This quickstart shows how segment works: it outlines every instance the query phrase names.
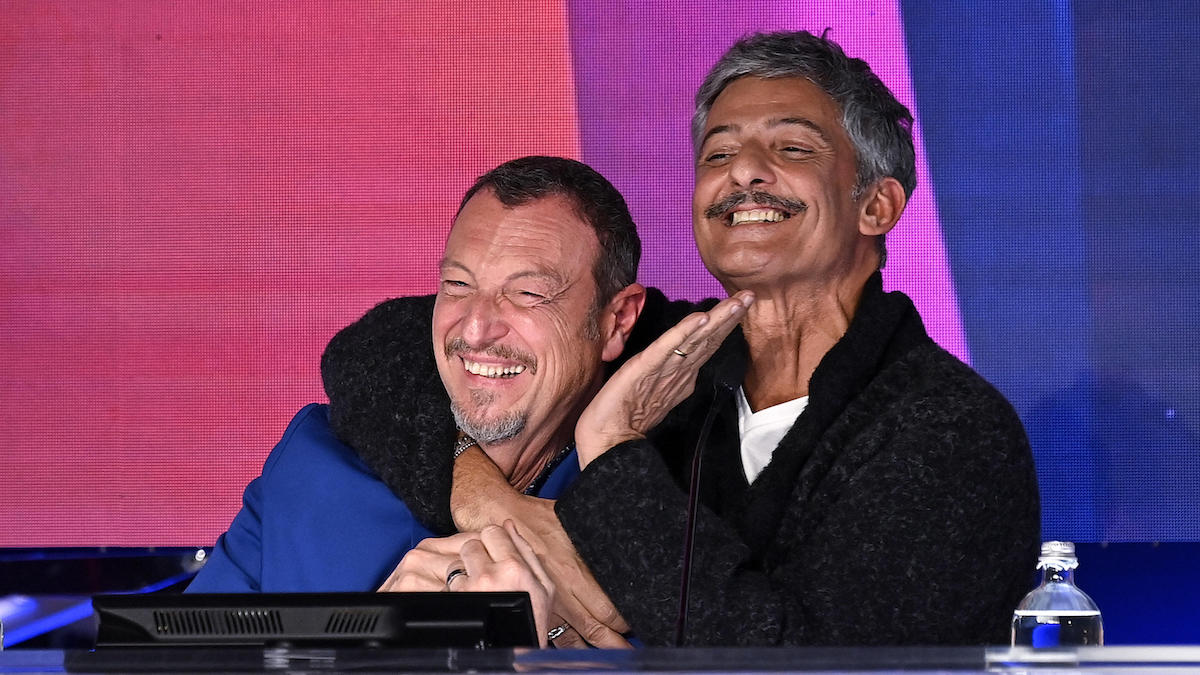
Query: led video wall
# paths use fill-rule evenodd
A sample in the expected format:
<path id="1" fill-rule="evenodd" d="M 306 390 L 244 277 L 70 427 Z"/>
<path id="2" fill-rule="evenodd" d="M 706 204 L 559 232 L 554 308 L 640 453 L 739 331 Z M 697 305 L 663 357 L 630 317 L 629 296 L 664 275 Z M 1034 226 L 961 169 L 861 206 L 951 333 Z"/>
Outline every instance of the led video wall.
<path id="1" fill-rule="evenodd" d="M 433 292 L 440 249 L 459 198 L 477 175 L 506 159 L 529 154 L 564 154 L 593 164 L 626 195 L 644 241 L 641 282 L 692 299 L 721 294 L 695 254 L 690 227 L 692 167 L 688 130 L 693 94 L 706 69 L 735 38 L 752 30 L 824 29 L 850 53 L 865 59 L 916 115 L 919 186 L 889 244 L 886 285 L 912 295 L 936 340 L 979 370 L 1014 402 L 1033 440 L 1043 495 L 1044 537 L 1089 541 L 1200 540 L 1200 325 L 1196 204 L 1200 130 L 1184 116 L 1200 88 L 1200 59 L 1188 47 L 1200 8 L 1182 0 L 1133 8 L 1121 3 L 790 2 L 696 3 L 514 2 L 50 2 L 0 1 L 0 316 L 1 494 L 0 547 L 208 545 L 223 531 L 294 411 L 324 398 L 317 365 L 324 345 L 337 330 L 386 297 Z"/>

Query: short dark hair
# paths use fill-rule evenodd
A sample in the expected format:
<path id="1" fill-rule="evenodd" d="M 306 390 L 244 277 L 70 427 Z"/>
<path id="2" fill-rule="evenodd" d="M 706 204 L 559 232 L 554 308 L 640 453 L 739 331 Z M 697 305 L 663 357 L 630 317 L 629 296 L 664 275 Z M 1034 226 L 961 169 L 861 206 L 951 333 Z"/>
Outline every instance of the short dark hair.
<path id="1" fill-rule="evenodd" d="M 578 213 L 593 228 L 600 245 L 600 252 L 593 268 L 593 274 L 597 287 L 596 309 L 600 308 L 624 288 L 635 282 L 641 251 L 641 243 L 634 223 L 623 196 L 607 179 L 586 164 L 566 158 L 546 156 L 529 156 L 508 161 L 480 176 L 465 194 L 459 206 L 459 212 L 473 196 L 483 189 L 490 189 L 504 205 L 511 208 L 552 195 L 560 195 L 572 201 Z"/>
<path id="2" fill-rule="evenodd" d="M 801 77 L 813 82 L 835 101 L 841 109 L 843 126 L 856 151 L 857 173 L 856 195 L 876 180 L 889 175 L 899 181 L 910 198 L 916 184 L 915 157 L 912 134 L 913 117 L 863 60 L 847 56 L 840 46 L 825 36 L 817 36 L 806 31 L 751 34 L 742 38 L 726 51 L 708 73 L 697 93 L 691 133 L 696 154 L 711 108 L 718 95 L 733 81 L 746 76 L 766 78 Z"/>

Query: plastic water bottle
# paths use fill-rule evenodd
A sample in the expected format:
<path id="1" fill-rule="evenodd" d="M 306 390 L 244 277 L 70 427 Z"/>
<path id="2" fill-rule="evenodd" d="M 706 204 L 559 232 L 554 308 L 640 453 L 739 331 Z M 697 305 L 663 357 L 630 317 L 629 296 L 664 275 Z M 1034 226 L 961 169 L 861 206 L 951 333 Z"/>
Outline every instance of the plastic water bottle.
<path id="1" fill-rule="evenodd" d="M 1040 585 L 1024 597 L 1014 612 L 1011 635 L 1013 646 L 1047 647 L 1093 645 L 1103 645 L 1103 629 L 1100 611 L 1095 602 L 1074 584 L 1074 571 L 1079 565 L 1072 542 L 1049 541 L 1043 542 L 1037 568 L 1043 572 Z"/>

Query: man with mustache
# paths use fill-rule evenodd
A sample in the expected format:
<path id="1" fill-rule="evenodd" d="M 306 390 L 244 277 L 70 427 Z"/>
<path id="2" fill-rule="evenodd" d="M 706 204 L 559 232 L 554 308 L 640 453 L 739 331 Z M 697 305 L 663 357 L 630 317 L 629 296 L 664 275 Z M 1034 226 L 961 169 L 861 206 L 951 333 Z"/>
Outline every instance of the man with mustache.
<path id="1" fill-rule="evenodd" d="M 634 393 L 653 401 L 669 397 L 670 382 L 652 386 L 654 364 L 615 376 L 593 401 L 577 427 L 582 475 L 556 507 L 573 544 L 634 630 L 652 643 L 670 642 L 676 625 L 679 560 L 686 512 L 682 491 L 663 487 L 685 473 L 678 459 L 697 443 L 695 423 L 714 399 L 720 413 L 704 451 L 703 508 L 699 511 L 685 641 L 695 644 L 970 644 L 1006 642 L 1013 609 L 1028 587 L 1038 548 L 1040 518 L 1032 454 L 1021 423 L 1003 395 L 929 338 L 911 301 L 901 293 L 883 293 L 884 238 L 900 217 L 917 181 L 909 113 L 861 61 L 849 58 L 831 41 L 805 33 L 754 35 L 735 44 L 710 71 L 697 95 L 693 129 L 696 169 L 692 225 L 702 260 L 729 293 L 751 291 L 756 295 L 738 334 L 724 345 L 696 385 L 696 394 L 652 431 L 641 426 Z M 660 596 L 637 593 L 648 587 L 671 589 Z M 735 388 L 727 395 L 714 381 L 723 379 Z M 657 513 L 655 527 L 647 526 L 645 513 Z"/>
<path id="2" fill-rule="evenodd" d="M 695 377 L 695 361 L 711 344 L 669 333 L 619 369 L 581 415 L 575 434 L 582 474 L 554 505 L 562 531 L 546 502 L 504 492 L 481 454 L 468 451 L 455 463 L 452 516 L 461 530 L 511 518 L 553 567 L 581 558 L 640 639 L 649 644 L 675 643 L 692 450 L 704 442 L 686 629 L 680 637 L 685 644 L 973 644 L 1006 642 L 1011 612 L 1030 582 L 1039 538 L 1039 505 L 1032 456 L 1022 425 L 1007 400 L 976 373 L 932 342 L 908 297 L 882 291 L 885 234 L 897 223 L 916 182 L 910 115 L 862 61 L 848 57 L 831 40 L 801 32 L 750 36 L 738 42 L 713 66 L 698 93 L 693 127 L 696 167 L 693 218 L 695 240 L 705 264 L 730 294 L 751 292 L 756 298 L 736 332 Z M 420 487 L 430 522 L 448 518 L 445 476 Z M 700 439 L 701 422 L 711 409 L 716 416 L 709 437 Z M 595 602 L 589 590 L 572 589 L 585 605 Z"/>

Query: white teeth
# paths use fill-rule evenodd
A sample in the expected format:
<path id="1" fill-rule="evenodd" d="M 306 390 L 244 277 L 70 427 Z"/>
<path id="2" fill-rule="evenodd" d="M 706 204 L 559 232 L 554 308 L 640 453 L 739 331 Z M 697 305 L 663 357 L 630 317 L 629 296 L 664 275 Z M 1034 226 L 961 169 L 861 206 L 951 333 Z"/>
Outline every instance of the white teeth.
<path id="1" fill-rule="evenodd" d="M 488 378 L 511 377 L 519 374 L 525 370 L 525 365 L 518 365 L 505 367 L 493 366 L 486 366 L 477 362 L 470 361 L 464 358 L 462 361 L 465 369 L 472 374 L 483 376 Z"/>
<path id="2" fill-rule="evenodd" d="M 776 209 L 754 209 L 750 210 L 732 212 L 730 225 L 733 226 L 743 223 L 750 222 L 778 222 L 783 220 L 786 216 L 784 212 Z"/>

